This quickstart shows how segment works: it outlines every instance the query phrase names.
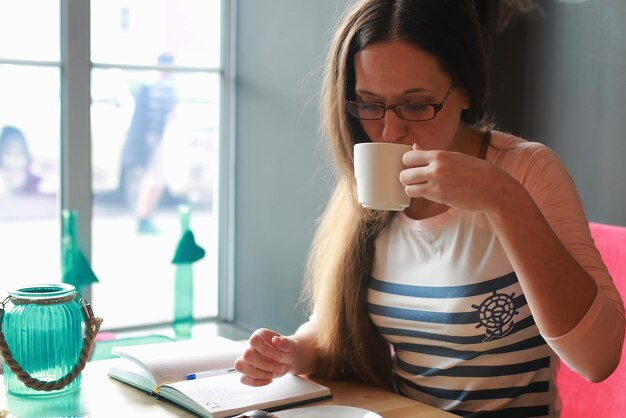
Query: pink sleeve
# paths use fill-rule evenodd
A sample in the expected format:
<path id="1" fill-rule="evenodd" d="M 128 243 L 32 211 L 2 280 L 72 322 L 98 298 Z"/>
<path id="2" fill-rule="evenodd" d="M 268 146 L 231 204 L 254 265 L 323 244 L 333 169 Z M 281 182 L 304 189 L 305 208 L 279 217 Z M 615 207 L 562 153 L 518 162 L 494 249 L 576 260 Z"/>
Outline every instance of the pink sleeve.
<path id="1" fill-rule="evenodd" d="M 598 290 L 594 302 L 584 317 L 572 330 L 561 336 L 554 338 L 546 338 L 547 342 L 568 367 L 591 381 L 601 380 L 609 375 L 619 362 L 624 339 L 625 322 L 623 302 L 592 239 L 587 218 L 573 181 L 556 154 L 544 146 L 536 144 L 533 148 L 529 165 L 523 171 L 520 181 L 529 192 L 553 230 L 570 253 L 597 284 Z"/>
<path id="2" fill-rule="evenodd" d="M 611 292 L 599 291 L 591 307 L 578 325 L 567 333 L 559 337 L 553 338 L 546 338 L 546 341 L 570 369 L 583 376 L 590 381 L 599 381 L 611 374 L 620 358 L 624 337 L 624 323 L 623 310 L 623 305 L 617 306 L 607 295 Z"/>

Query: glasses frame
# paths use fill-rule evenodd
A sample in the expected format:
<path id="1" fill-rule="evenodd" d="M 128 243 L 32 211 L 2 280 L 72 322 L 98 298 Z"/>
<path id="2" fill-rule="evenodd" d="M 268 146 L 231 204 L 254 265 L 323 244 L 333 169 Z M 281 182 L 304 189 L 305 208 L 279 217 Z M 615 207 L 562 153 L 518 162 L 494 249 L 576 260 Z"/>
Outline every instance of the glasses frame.
<path id="1" fill-rule="evenodd" d="M 422 122 L 432 120 L 436 117 L 438 113 L 442 110 L 450 95 L 456 86 L 456 82 L 453 82 L 441 101 L 436 103 L 423 103 L 423 105 L 430 106 L 433 108 L 434 112 L 433 117 L 426 119 L 408 119 L 400 115 L 397 108 L 403 106 L 417 104 L 415 103 L 390 104 L 375 103 L 345 100 L 346 111 L 352 116 L 361 120 L 380 120 L 384 118 L 387 110 L 391 109 L 399 119 L 416 122 Z M 383 110 L 382 115 L 376 118 L 366 118 L 356 115 L 350 111 L 349 104 L 366 104 L 377 107 Z"/>

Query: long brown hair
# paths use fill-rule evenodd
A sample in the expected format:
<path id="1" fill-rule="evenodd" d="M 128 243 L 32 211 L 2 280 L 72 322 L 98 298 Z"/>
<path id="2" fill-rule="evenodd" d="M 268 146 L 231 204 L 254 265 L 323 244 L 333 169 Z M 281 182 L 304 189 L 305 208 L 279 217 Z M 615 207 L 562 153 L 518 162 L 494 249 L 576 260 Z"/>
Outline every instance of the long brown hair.
<path id="1" fill-rule="evenodd" d="M 357 120 L 348 115 L 344 106 L 345 101 L 354 97 L 354 55 L 372 43 L 395 39 L 402 39 L 412 43 L 438 58 L 443 69 L 466 90 L 470 101 L 470 108 L 462 113 L 463 122 L 476 126 L 484 121 L 483 106 L 486 94 L 486 61 L 481 31 L 471 0 L 362 0 L 356 2 L 346 11 L 329 47 L 321 101 L 322 126 L 337 168 L 337 185 L 318 226 L 307 264 L 307 291 L 319 323 L 318 347 L 320 356 L 316 374 L 330 378 L 351 376 L 382 387 L 392 388 L 392 364 L 390 347 L 373 325 L 367 312 L 367 290 L 373 255 L 373 241 L 391 218 L 389 212 L 364 209 L 358 204 L 353 169 L 353 147 L 355 143 L 369 141 Z"/>

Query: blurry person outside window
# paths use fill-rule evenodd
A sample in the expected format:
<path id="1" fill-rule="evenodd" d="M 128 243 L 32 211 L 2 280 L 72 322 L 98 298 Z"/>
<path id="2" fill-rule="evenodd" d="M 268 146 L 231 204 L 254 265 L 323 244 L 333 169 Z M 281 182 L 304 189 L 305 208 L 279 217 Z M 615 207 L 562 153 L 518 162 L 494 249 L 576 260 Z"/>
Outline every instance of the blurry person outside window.
<path id="1" fill-rule="evenodd" d="M 138 88 L 135 95 L 135 108 L 124 149 L 124 167 L 128 170 L 139 170 L 143 173 L 136 196 L 135 214 L 137 221 L 138 233 L 144 234 L 158 233 L 158 229 L 154 224 L 152 218 L 155 209 L 160 201 L 165 185 L 163 169 L 162 140 L 164 131 L 168 122 L 171 118 L 177 102 L 177 97 L 173 75 L 170 71 L 159 70 L 159 77 L 155 81 L 146 83 Z M 159 66 L 173 65 L 174 59 L 172 55 L 163 53 L 159 56 L 157 62 Z"/>

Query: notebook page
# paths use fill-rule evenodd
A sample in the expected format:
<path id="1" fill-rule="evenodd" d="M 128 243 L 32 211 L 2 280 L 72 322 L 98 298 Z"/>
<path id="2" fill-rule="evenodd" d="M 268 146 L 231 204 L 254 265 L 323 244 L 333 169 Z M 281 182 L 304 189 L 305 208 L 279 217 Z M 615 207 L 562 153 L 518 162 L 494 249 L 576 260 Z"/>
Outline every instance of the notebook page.
<path id="1" fill-rule="evenodd" d="M 240 383 L 241 373 L 230 373 L 223 375 L 189 381 L 181 381 L 162 387 L 160 393 L 177 402 L 188 406 L 197 411 L 207 411 L 219 417 L 221 411 L 228 411 L 233 414 L 252 409 L 261 409 L 319 397 L 330 394 L 329 389 L 310 380 L 289 374 L 275 380 L 271 384 L 259 387 L 252 387 Z M 200 408 L 193 406 L 195 402 Z M 169 389 L 174 387 L 176 391 Z"/>
<path id="2" fill-rule="evenodd" d="M 233 366 L 235 360 L 243 351 L 244 345 L 237 342 L 216 336 L 214 340 L 204 340 L 200 342 L 190 340 L 114 348 L 113 353 L 126 358 L 140 365 L 150 372 L 158 384 L 177 381 L 186 379 L 187 374 L 203 371 L 229 368 Z"/>

